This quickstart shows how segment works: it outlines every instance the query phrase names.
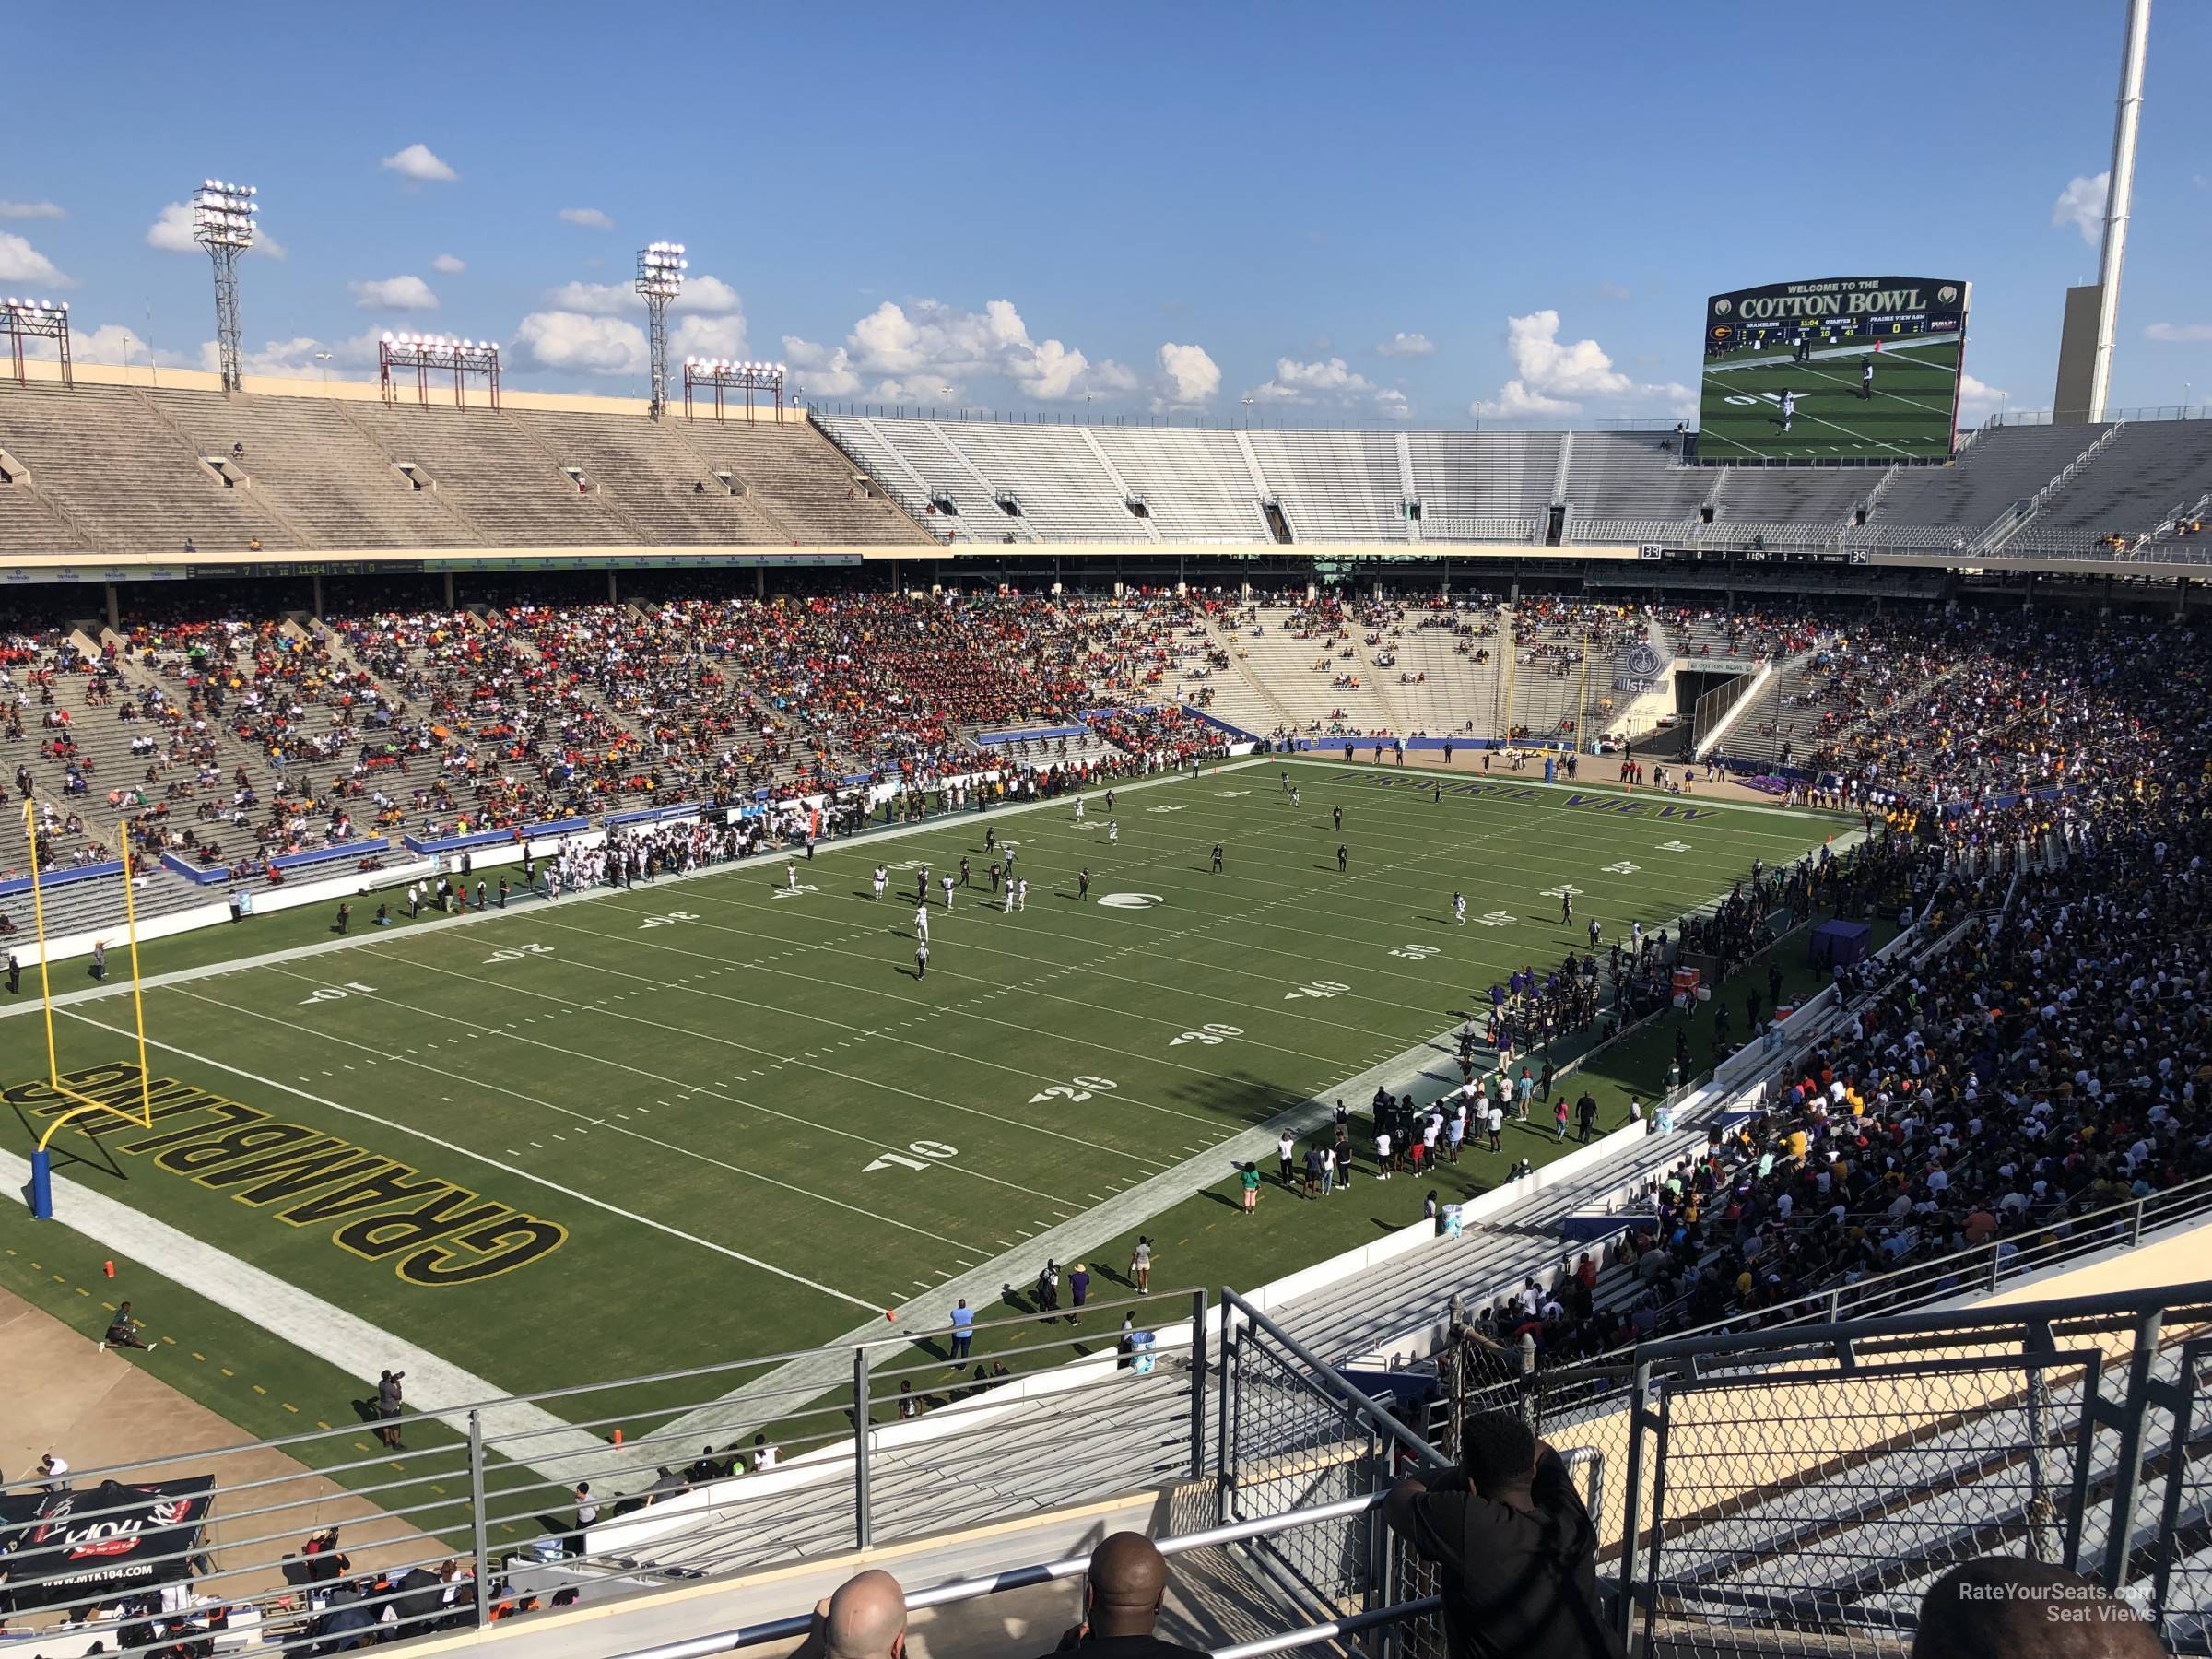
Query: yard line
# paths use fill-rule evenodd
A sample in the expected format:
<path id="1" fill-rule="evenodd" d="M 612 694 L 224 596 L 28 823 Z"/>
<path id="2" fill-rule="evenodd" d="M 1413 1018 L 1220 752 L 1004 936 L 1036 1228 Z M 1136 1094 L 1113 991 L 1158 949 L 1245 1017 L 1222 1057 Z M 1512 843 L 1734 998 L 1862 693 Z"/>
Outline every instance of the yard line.
<path id="1" fill-rule="evenodd" d="M 888 1088 L 910 1097 L 957 1111 L 992 1118 L 1030 1132 L 1055 1135 L 1057 1138 L 1068 1139 L 1086 1146 L 1093 1145 L 1075 1137 L 1042 1129 L 1031 1123 L 1003 1116 L 888 1084 L 873 1078 L 864 1078 L 831 1067 L 814 1065 L 795 1056 L 790 1062 L 872 1088 Z M 948 1059 L 1013 1075 L 1030 1083 L 1059 1081 L 1043 1073 L 959 1053 L 913 1039 L 892 1037 L 888 1030 L 878 1030 L 878 1036 Z M 1091 1040 L 1067 1036 L 1065 1041 L 1145 1064 L 1159 1065 L 1218 1081 L 1234 1081 L 1232 1075 L 1159 1055 L 1141 1053 Z M 688 988 L 690 994 L 733 1004 L 764 1013 L 811 1020 L 850 1030 L 859 1029 L 845 1025 L 832 1017 L 757 1002 L 748 998 L 697 988 Z M 627 935 L 603 933 L 594 929 L 568 925 L 565 929 L 606 941 L 637 944 L 646 948 L 698 957 L 706 954 L 656 940 L 631 941 Z M 1207 1124 L 1218 1123 L 1218 1118 L 1188 1112 L 1119 1091 L 1114 1098 L 1134 1107 Z M 651 985 L 670 989 L 677 988 L 670 982 L 621 971 L 572 957 L 566 960 L 587 971 L 626 978 L 643 978 Z M 865 993 L 873 988 L 826 979 L 794 971 L 762 970 L 762 971 L 802 980 L 807 983 Z M 688 1028 L 670 1027 L 653 1021 L 644 1021 L 666 1030 L 762 1054 L 770 1052 L 709 1033 L 692 1032 Z M 976 1022 L 1007 1027 L 1035 1036 L 1037 1028 L 1016 1021 L 973 1013 Z M 408 958 L 387 955 L 379 959 L 418 967 L 460 978 L 474 978 Z M 888 990 L 877 994 L 910 1003 L 915 1000 Z M 699 924 L 714 930 L 738 932 L 743 930 L 719 928 L 717 924 Z M 563 959 L 549 957 L 544 960 L 555 964 Z M 1136 1155 L 1117 1151 L 1115 1157 L 1128 1157 Z M 1326 1061 L 1328 1056 L 1304 1056 Z M 1181 1018 L 1162 1023 L 1182 1024 Z M 1287 1090 L 1273 1091 L 1289 1098 Z M 968 1005 L 954 1006 L 964 1011 Z"/>
<path id="2" fill-rule="evenodd" d="M 338 1112 L 374 1123 L 620 1218 L 815 1290 L 877 1315 L 882 1312 L 877 1303 L 629 1210 L 470 1148 L 359 1108 L 352 1107 L 149 1036 L 147 1045 L 297 1097 Z M 120 1037 L 134 1038 L 136 1034 L 69 1008 L 63 1010 L 66 1017 Z"/>
<path id="3" fill-rule="evenodd" d="M 1131 1159 L 1150 1164 L 1156 1168 L 1166 1168 L 1164 1163 L 1015 1119 L 926 1095 L 891 1084 L 824 1066 L 808 1065 L 806 1069 L 818 1071 L 868 1088 L 901 1094 L 924 1102 L 992 1120 L 1023 1132 L 1046 1135 L 1106 1154 L 1117 1159 Z M 589 1060 L 679 1088 L 688 1086 L 677 1079 L 585 1051 L 571 1050 L 516 1033 L 502 1033 L 513 1041 L 556 1053 Z M 659 1030 L 760 1054 L 768 1053 L 735 1040 L 671 1025 L 637 1015 L 606 1009 L 606 1018 L 648 1026 Z M 368 1001 L 383 1003 L 408 1011 L 461 1024 L 470 1023 L 456 1017 L 435 1010 L 419 1008 L 383 993 L 357 994 Z M 447 977 L 463 979 L 480 983 L 474 976 L 397 955 L 389 955 L 380 959 L 393 965 L 409 967 Z M 714 1096 L 772 1116 L 790 1117 L 741 1098 L 710 1090 Z M 545 1000 L 559 1001 L 558 996 L 509 983 L 501 987 L 510 995 L 533 996 Z M 620 974 L 618 971 L 590 964 L 579 964 L 587 971 L 627 978 L 640 978 L 644 976 Z M 896 1149 L 844 1131 L 830 1130 L 875 1147 L 878 1151 Z M 743 1003 L 744 999 L 725 996 L 716 993 L 695 990 L 691 994 L 719 1000 Z M 1019 1189 L 1053 1203 L 1066 1203 L 1053 1195 L 1024 1187 Z M 272 968 L 271 971 L 300 979 L 305 978 L 281 968 Z M 824 1127 L 809 1120 L 792 1119 L 813 1127 Z M 618 937 L 622 935 L 594 935 L 604 937 Z M 558 961 L 559 958 L 548 958 L 547 961 Z M 1005 1185 L 1018 1184 L 1001 1182 Z"/>
<path id="4" fill-rule="evenodd" d="M 744 1174 L 748 1178 L 865 1216 L 900 1230 L 914 1232 L 957 1247 L 959 1241 L 880 1215 L 877 1212 L 727 1161 L 690 1147 L 630 1130 L 614 1131 L 712 1166 Z M 700 1089 L 714 1099 L 760 1112 L 765 1115 L 781 1118 L 845 1138 L 855 1140 L 879 1152 L 897 1148 L 830 1125 L 810 1123 L 714 1089 Z M 572 1050 L 511 1033 L 512 1040 L 569 1056 L 588 1060 L 658 1082 L 679 1088 L 688 1087 L 665 1076 L 584 1051 Z M 545 1100 L 512 1088 L 470 1077 L 470 1086 L 486 1088 L 581 1121 L 592 1122 L 585 1112 Z M 413 1006 L 383 994 L 356 993 L 359 999 L 458 1024 L 467 1024 L 460 1017 Z M 1010 1187 L 1071 1210 L 1076 1207 L 1071 1202 L 1012 1182 L 965 1171 L 994 1184 Z M 182 994 L 275 1023 L 288 1024 L 283 1019 L 179 988 Z M 374 1046 L 324 1031 L 323 1040 L 364 1049 Z M 277 973 L 288 973 L 284 969 L 273 969 Z"/>

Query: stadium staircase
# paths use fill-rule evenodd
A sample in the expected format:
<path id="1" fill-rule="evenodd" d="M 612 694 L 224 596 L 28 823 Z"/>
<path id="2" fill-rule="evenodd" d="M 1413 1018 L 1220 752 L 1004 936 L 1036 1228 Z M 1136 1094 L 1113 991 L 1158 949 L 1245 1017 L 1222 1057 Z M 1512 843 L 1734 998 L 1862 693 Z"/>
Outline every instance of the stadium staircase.
<path id="1" fill-rule="evenodd" d="M 2006 545 L 2018 552 L 2084 553 L 2097 547 L 2104 536 L 2115 535 L 2131 544 L 2153 539 L 2157 531 L 2212 492 L 2212 421 L 2115 422 L 2080 464 L 2052 481 L 2033 515 Z"/>

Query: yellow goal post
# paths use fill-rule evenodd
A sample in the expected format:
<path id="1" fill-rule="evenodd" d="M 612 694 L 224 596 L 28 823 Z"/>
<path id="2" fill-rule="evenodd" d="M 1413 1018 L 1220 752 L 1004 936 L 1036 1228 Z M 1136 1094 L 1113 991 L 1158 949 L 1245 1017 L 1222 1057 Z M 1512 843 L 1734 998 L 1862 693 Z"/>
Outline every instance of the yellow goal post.
<path id="1" fill-rule="evenodd" d="M 80 1091 L 64 1080 L 59 1064 L 51 966 L 52 951 L 44 908 L 44 889 L 48 884 L 41 870 L 39 806 L 35 799 L 24 802 L 23 818 L 28 847 L 35 946 L 39 954 L 41 1007 L 48 1062 L 47 1084 L 67 1107 L 54 1114 L 39 1136 L 33 1155 L 33 1209 L 42 1219 L 52 1217 L 49 1145 L 56 1133 L 76 1118 L 106 1112 L 145 1126 L 152 1124 L 151 1069 L 148 1064 L 130 827 L 126 819 L 118 825 L 133 1021 L 139 1071 L 137 1099 L 102 1100 Z M 105 940 L 94 940 L 102 965 L 99 975 L 104 980 Z"/>

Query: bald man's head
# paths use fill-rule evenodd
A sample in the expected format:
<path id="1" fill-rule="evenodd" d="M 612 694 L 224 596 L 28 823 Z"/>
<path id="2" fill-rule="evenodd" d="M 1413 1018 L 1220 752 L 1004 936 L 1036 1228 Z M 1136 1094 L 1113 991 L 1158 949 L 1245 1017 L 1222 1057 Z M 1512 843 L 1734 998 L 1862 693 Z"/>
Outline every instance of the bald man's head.
<path id="1" fill-rule="evenodd" d="M 1148 1538 L 1130 1531 L 1110 1535 L 1095 1548 L 1090 1559 L 1087 1584 L 1087 1615 L 1094 1635 L 1111 1637 L 1149 1634 L 1164 1599 L 1168 1573 L 1163 1557 Z"/>
<path id="2" fill-rule="evenodd" d="M 906 1618 L 904 1593 L 899 1582 L 886 1571 L 869 1570 L 853 1576 L 830 1598 L 822 1636 L 829 1659 L 896 1659 L 903 1653 Z"/>
<path id="3" fill-rule="evenodd" d="M 2164 1659 L 2166 1651 L 2153 1626 L 2077 1571 L 2017 1558 L 1984 1557 L 1960 1564 L 1939 1578 L 1923 1596 L 1913 1650 L 1915 1659 Z"/>

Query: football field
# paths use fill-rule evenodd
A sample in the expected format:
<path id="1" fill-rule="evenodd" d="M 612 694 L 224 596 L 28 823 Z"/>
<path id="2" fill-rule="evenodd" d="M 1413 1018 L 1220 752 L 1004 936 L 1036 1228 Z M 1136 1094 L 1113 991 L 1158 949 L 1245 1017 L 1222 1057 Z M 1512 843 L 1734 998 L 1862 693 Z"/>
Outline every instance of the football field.
<path id="1" fill-rule="evenodd" d="M 57 1171 L 510 1390 L 535 1390 L 824 1342 L 893 1310 L 912 1324 L 942 1324 L 952 1284 L 986 1270 L 1023 1286 L 1038 1268 L 1026 1241 L 1087 1216 L 1115 1246 L 1147 1219 L 1131 1189 L 1179 1169 L 1224 1194 L 1221 1252 L 1206 1230 L 1168 1241 L 1161 1283 L 1218 1282 L 1236 1228 L 1226 1143 L 1448 1031 L 1516 966 L 1550 967 L 1599 920 L 1609 942 L 1640 920 L 1649 931 L 1726 890 L 1758 858 L 1776 865 L 1819 845 L 1836 821 L 1763 807 L 1469 776 L 1267 759 L 1120 790 L 1110 819 L 1102 796 L 975 815 L 823 847 L 787 889 L 781 858 L 477 916 L 371 929 L 360 902 L 348 942 L 274 959 L 196 968 L 145 992 L 156 1121 L 65 1128 L 54 1141 Z M 65 1002 L 54 1019 L 63 1072 L 82 1090 L 136 1093 L 129 996 Z M 0 1018 L 12 1151 L 53 1111 L 39 1019 Z M 989 892 L 987 831 L 1030 882 L 1026 908 L 1008 912 Z M 1313 1258 L 1376 1236 L 1364 1215 L 1292 1241 Z M 1493 1184 L 1507 1159 L 1470 1154 L 1452 1171 L 1447 1197 Z M 916 972 L 915 886 L 930 865 L 928 968 Z M 273 918 L 222 934 L 239 952 L 271 949 Z M 967 857 L 975 875 L 947 908 L 936 879 Z M 1512 1156 L 1551 1156 L 1547 1127 L 1508 1141 Z M 1273 1200 L 1265 1225 L 1288 1228 L 1297 1206 Z M 888 865 L 892 895 L 876 903 L 868 877 Z M 1560 889 L 1573 888 L 1575 921 L 1560 924 Z"/>
<path id="2" fill-rule="evenodd" d="M 1700 398 L 1699 457 L 1708 461 L 1770 459 L 1875 461 L 1947 458 L 1954 445 L 1955 386 L 1961 359 L 1961 342 L 1954 335 L 1915 337 L 1891 343 L 1879 352 L 1861 347 L 1819 348 L 1808 362 L 1795 362 L 1791 349 L 1706 359 Z M 1780 402 L 1785 389 L 1794 395 L 1794 414 L 1785 433 Z M 1869 362 L 1875 368 L 1871 397 L 1862 395 L 1862 370 Z"/>

